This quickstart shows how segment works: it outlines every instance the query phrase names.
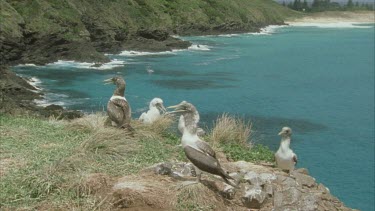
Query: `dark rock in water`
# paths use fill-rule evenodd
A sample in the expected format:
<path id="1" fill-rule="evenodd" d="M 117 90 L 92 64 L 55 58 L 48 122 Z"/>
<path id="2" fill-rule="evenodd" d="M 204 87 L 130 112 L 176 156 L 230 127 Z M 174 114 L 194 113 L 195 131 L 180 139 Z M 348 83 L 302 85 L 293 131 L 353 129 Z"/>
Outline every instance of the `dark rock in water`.
<path id="1" fill-rule="evenodd" d="M 36 88 L 31 85 L 25 80 L 14 73 L 5 67 L 0 65 L 0 113 L 17 114 L 21 114 L 25 113 L 38 115 L 39 116 L 48 117 L 53 116 L 59 120 L 62 119 L 72 119 L 82 117 L 83 113 L 79 111 L 70 110 L 66 110 L 62 107 L 57 105 L 50 105 L 44 108 L 36 105 L 34 100 L 38 99 L 42 99 L 43 93 L 37 92 Z"/>
<path id="2" fill-rule="evenodd" d="M 0 112 L 4 113 L 8 113 L 15 114 L 20 112 L 23 110 L 35 110 L 35 105 L 32 101 L 36 99 L 41 99 L 42 94 L 37 92 L 35 88 L 29 84 L 23 79 L 14 73 L 3 66 L 0 66 Z"/>
<path id="3" fill-rule="evenodd" d="M 59 117 L 58 120 L 66 119 L 70 120 L 83 117 L 84 114 L 80 111 L 74 110 L 64 110 Z"/>
<path id="4" fill-rule="evenodd" d="M 42 116 L 46 117 L 50 117 L 52 116 L 56 118 L 58 120 L 69 120 L 82 117 L 84 115 L 81 111 L 71 110 L 66 110 L 62 107 L 61 106 L 52 104 L 44 108 L 39 110 L 39 112 Z"/>
<path id="5" fill-rule="evenodd" d="M 157 40 L 158 41 L 162 41 L 166 40 L 169 36 L 168 32 L 161 30 L 150 30 L 143 28 L 139 30 L 138 29 L 137 35 L 144 38 L 149 39 Z"/>
<path id="6" fill-rule="evenodd" d="M 61 111 L 65 109 L 63 107 L 58 105 L 53 104 L 48 106 L 47 105 L 44 109 L 46 110 L 53 111 Z"/>
<path id="7" fill-rule="evenodd" d="M 93 67 L 99 67 L 103 65 L 100 63 L 96 63 L 93 65 L 90 66 Z"/>

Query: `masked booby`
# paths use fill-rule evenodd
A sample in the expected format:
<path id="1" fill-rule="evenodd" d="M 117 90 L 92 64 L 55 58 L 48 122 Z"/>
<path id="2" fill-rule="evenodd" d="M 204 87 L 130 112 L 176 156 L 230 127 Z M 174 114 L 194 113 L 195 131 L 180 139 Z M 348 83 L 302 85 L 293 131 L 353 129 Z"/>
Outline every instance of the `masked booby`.
<path id="1" fill-rule="evenodd" d="M 283 127 L 281 131 L 278 135 L 282 136 L 281 137 L 281 141 L 280 146 L 278 150 L 275 154 L 275 158 L 277 167 L 283 170 L 288 170 L 290 174 L 294 169 L 295 166 L 297 162 L 297 157 L 295 153 L 290 149 L 290 145 L 292 132 L 291 128 L 287 127 Z"/>
<path id="2" fill-rule="evenodd" d="M 178 126 L 178 130 L 179 130 L 181 134 L 183 134 L 185 129 L 185 122 L 184 117 L 182 114 L 179 119 Z M 205 132 L 202 128 L 198 127 L 197 128 L 197 135 L 200 136 L 204 136 L 205 134 Z M 197 116 L 196 125 L 197 125 L 199 121 L 199 114 L 197 110 L 196 114 Z"/>
<path id="3" fill-rule="evenodd" d="M 116 127 L 129 129 L 131 131 L 133 130 L 130 125 L 131 117 L 131 108 L 129 104 L 124 95 L 126 84 L 123 78 L 118 76 L 113 77 L 104 81 L 106 84 L 115 84 L 116 88 L 113 93 L 112 97 L 110 99 L 107 104 L 107 111 L 109 118 Z"/>
<path id="4" fill-rule="evenodd" d="M 176 110 L 169 113 L 181 113 L 183 117 L 180 117 L 179 121 L 179 125 L 183 126 L 183 133 L 181 141 L 185 154 L 190 161 L 196 166 L 197 170 L 199 170 L 213 174 L 222 177 L 226 183 L 232 186 L 236 186 L 231 183 L 228 179 L 235 180 L 231 177 L 222 169 L 215 152 L 209 145 L 209 144 L 199 138 L 197 134 L 197 124 L 199 120 L 199 115 L 195 106 L 190 103 L 184 101 L 177 105 L 168 107 L 169 108 L 173 108 Z M 197 177 L 199 183 L 201 176 L 200 171 L 197 171 Z"/>
<path id="5" fill-rule="evenodd" d="M 166 112 L 166 110 L 163 104 L 163 100 L 159 98 L 155 98 L 150 102 L 149 106 L 149 110 L 146 112 L 142 113 L 139 119 L 141 121 L 147 124 L 150 124 L 160 118 L 162 113 Z"/>

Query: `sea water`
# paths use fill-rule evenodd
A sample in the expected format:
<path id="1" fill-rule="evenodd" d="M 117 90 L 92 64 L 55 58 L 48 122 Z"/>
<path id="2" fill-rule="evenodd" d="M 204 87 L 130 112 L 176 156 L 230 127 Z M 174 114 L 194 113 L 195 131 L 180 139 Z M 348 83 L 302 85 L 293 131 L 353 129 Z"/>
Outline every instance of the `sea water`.
<path id="1" fill-rule="evenodd" d="M 60 61 L 44 66 L 20 65 L 13 68 L 18 74 L 29 77 L 35 85 L 47 93 L 44 100 L 37 102 L 44 105 L 55 103 L 70 109 L 78 109 L 87 112 L 103 111 L 114 89 L 112 85 L 104 85 L 102 81 L 115 75 L 122 75 L 127 81 L 126 97 L 131 105 L 134 119 L 147 109 L 149 101 L 155 97 L 162 97 L 166 106 L 173 105 L 185 100 L 193 103 L 200 112 L 202 124 L 210 127 L 215 119 L 223 113 L 229 113 L 253 122 L 255 132 L 252 140 L 269 146 L 273 150 L 277 150 L 280 139 L 277 134 L 283 126 L 290 126 L 293 130 L 293 137 L 291 145 L 299 158 L 298 167 L 307 168 L 317 181 L 326 185 L 330 191 L 348 206 L 363 210 L 374 210 L 374 25 L 345 24 L 300 25 L 289 27 L 269 27 L 258 33 L 234 35 L 187 37 L 182 37 L 195 44 L 187 50 L 154 53 L 144 52 L 125 51 L 118 55 L 107 55 L 113 61 L 99 68 L 90 67 L 94 64 Z"/>

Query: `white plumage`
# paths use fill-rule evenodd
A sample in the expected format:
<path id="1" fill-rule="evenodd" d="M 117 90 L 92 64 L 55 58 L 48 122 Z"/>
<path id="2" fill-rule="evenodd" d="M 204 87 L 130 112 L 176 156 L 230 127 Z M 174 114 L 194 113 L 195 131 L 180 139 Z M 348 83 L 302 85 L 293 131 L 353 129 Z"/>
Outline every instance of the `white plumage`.
<path id="1" fill-rule="evenodd" d="M 151 124 L 152 123 L 161 117 L 163 111 L 164 113 L 166 110 L 163 105 L 163 100 L 159 98 L 155 98 L 150 102 L 149 106 L 149 110 L 146 112 L 142 113 L 139 119 L 141 121 L 147 124 Z"/>
<path id="2" fill-rule="evenodd" d="M 290 174 L 294 169 L 295 166 L 297 162 L 297 157 L 296 155 L 290 148 L 291 137 L 292 131 L 289 127 L 283 127 L 279 135 L 282 137 L 281 140 L 280 146 L 278 150 L 275 154 L 275 156 L 277 167 L 283 170 L 288 170 Z"/>

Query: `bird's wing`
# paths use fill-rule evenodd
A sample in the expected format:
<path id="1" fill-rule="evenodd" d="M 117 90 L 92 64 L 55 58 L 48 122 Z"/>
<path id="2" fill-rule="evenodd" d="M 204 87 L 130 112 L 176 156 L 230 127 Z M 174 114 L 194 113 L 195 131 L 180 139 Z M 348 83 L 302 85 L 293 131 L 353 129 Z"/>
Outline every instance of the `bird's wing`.
<path id="1" fill-rule="evenodd" d="M 214 150 L 211 148 L 209 144 L 203 141 L 200 140 L 196 142 L 197 145 L 200 150 L 210 156 L 214 158 L 216 158 L 216 154 Z"/>
<path id="2" fill-rule="evenodd" d="M 111 101 L 117 106 L 121 108 L 124 112 L 125 115 L 128 111 L 129 113 L 129 105 L 127 101 L 122 99 L 112 99 Z"/>
<path id="3" fill-rule="evenodd" d="M 144 111 L 139 118 L 139 120 L 144 121 L 145 119 L 146 113 Z"/>
<path id="4" fill-rule="evenodd" d="M 296 165 L 298 161 L 297 158 L 296 153 L 295 155 L 294 153 L 293 160 L 295 163 Z"/>

